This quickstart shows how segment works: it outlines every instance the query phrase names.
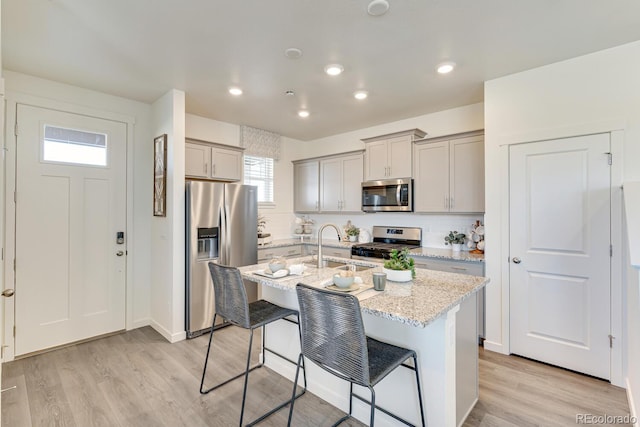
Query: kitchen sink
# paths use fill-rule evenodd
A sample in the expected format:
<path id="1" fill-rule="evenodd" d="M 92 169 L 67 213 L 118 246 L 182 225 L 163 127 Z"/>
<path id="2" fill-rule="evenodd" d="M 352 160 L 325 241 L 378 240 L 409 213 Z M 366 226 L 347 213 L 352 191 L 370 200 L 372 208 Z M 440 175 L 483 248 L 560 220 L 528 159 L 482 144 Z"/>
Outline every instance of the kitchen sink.
<path id="1" fill-rule="evenodd" d="M 348 270 L 348 263 L 328 260 L 324 260 L 324 267 L 328 268 L 332 268 L 340 270 Z M 366 270 L 374 268 L 370 266 L 356 265 L 356 271 L 362 271 Z M 313 267 L 317 267 L 317 262 L 309 262 L 305 264 Z"/>

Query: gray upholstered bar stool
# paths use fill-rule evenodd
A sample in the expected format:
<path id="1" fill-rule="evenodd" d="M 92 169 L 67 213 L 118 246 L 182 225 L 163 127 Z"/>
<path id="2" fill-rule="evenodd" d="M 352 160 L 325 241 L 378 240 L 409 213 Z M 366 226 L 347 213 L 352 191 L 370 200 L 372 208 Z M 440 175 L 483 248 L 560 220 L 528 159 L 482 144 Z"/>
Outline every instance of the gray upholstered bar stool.
<path id="1" fill-rule="evenodd" d="M 298 324 L 298 331 L 300 336 L 298 312 L 294 310 L 282 307 L 263 300 L 248 303 L 245 287 L 239 269 L 209 262 L 208 264 L 212 279 L 215 299 L 215 308 L 209 342 L 204 365 L 200 389 L 200 393 L 206 394 L 244 375 L 244 384 L 239 425 L 242 427 L 246 397 L 249 372 L 263 365 L 266 350 L 294 364 L 297 363 L 282 355 L 265 348 L 265 325 L 278 320 L 286 320 Z M 250 330 L 250 338 L 245 371 L 238 374 L 227 380 L 205 389 L 204 384 L 214 332 L 213 326 L 218 315 L 233 325 Z M 254 330 L 262 327 L 262 362 L 250 368 L 253 335 Z M 289 404 L 291 400 L 287 400 L 247 425 L 252 425 L 264 419 Z M 295 398 L 299 397 L 306 392 L 306 373 L 304 379 L 304 386 L 302 390 Z M 298 321 L 292 321 L 286 317 L 294 315 Z M 294 394 L 297 387 L 294 385 Z"/>
<path id="2" fill-rule="evenodd" d="M 352 295 L 325 290 L 298 284 L 296 288 L 299 305 L 302 334 L 302 342 L 294 384 L 298 381 L 299 370 L 305 357 L 309 359 L 328 372 L 350 382 L 349 413 L 338 421 L 335 426 L 351 417 L 353 400 L 353 396 L 370 405 L 370 426 L 374 427 L 375 410 L 377 409 L 405 424 L 412 426 L 409 422 L 375 404 L 375 393 L 374 386 L 400 365 L 415 371 L 422 426 L 426 426 L 422 399 L 417 359 L 415 350 L 407 349 L 376 340 L 366 336 L 358 299 Z M 353 383 L 370 389 L 371 401 L 366 400 L 353 392 Z M 295 387 L 292 396 L 288 425 L 291 425 L 294 405 Z M 404 363 L 408 358 L 413 358 L 413 367 Z"/>

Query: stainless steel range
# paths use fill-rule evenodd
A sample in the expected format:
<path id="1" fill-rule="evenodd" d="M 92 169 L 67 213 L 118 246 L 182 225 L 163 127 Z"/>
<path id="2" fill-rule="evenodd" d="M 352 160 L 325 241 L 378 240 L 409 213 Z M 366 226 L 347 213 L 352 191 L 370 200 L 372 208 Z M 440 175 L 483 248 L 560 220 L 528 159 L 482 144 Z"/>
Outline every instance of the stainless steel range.
<path id="1" fill-rule="evenodd" d="M 422 232 L 421 228 L 411 227 L 396 227 L 374 226 L 372 231 L 373 242 L 353 245 L 351 249 L 351 257 L 354 259 L 368 259 L 372 258 L 389 259 L 391 250 L 406 248 L 412 249 L 421 247 L 421 238 Z"/>

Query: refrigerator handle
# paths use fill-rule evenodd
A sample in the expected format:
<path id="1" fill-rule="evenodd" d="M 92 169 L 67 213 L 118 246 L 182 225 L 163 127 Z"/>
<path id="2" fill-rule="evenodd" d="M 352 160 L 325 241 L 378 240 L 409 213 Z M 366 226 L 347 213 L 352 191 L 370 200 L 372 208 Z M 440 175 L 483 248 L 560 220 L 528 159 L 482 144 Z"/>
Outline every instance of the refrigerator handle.
<path id="1" fill-rule="evenodd" d="M 218 241 L 219 251 L 219 255 L 218 260 L 220 265 L 228 265 L 226 253 L 226 244 L 227 239 L 226 235 L 227 233 L 226 212 L 224 206 L 220 211 L 219 223 L 220 225 L 220 233 Z"/>
<path id="2" fill-rule="evenodd" d="M 232 265 L 230 264 L 231 252 L 231 237 L 228 230 L 229 220 L 229 207 L 226 203 L 224 206 L 224 217 L 225 231 L 224 236 L 225 256 L 227 265 Z"/>

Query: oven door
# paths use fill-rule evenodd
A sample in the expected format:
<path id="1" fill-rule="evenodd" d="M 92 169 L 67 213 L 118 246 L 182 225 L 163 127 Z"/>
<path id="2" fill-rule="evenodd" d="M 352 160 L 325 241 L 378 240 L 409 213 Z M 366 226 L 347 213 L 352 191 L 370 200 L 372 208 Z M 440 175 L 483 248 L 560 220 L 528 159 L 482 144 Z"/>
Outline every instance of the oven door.
<path id="1" fill-rule="evenodd" d="M 409 212 L 413 211 L 412 202 L 412 188 L 413 180 L 410 178 L 375 181 L 367 181 L 362 183 L 362 211 L 367 212 L 391 211 L 394 212 Z"/>

